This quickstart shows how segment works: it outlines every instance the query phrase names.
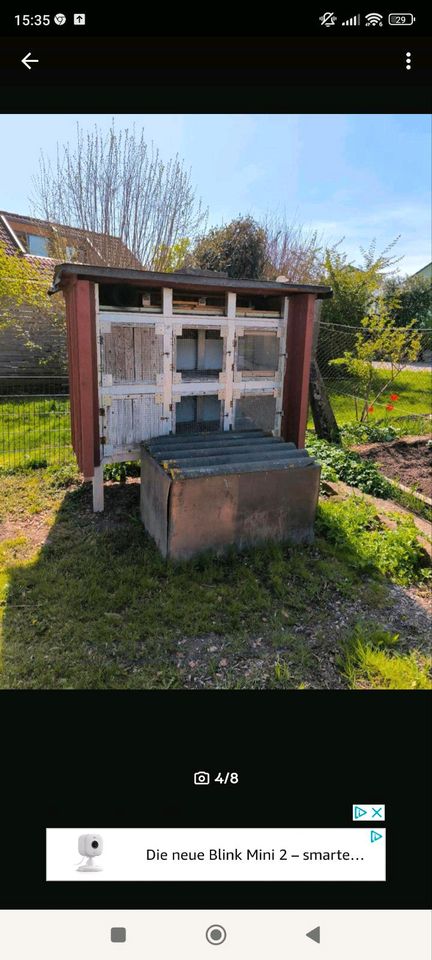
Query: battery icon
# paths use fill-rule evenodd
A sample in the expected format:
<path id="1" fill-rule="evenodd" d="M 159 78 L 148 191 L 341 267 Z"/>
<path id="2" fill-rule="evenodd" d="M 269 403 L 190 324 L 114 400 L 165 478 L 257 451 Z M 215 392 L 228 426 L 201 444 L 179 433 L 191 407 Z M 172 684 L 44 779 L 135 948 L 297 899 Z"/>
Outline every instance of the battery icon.
<path id="1" fill-rule="evenodd" d="M 415 22 L 415 18 L 412 13 L 391 13 L 388 17 L 388 21 L 389 25 L 407 26 L 411 25 Z"/>

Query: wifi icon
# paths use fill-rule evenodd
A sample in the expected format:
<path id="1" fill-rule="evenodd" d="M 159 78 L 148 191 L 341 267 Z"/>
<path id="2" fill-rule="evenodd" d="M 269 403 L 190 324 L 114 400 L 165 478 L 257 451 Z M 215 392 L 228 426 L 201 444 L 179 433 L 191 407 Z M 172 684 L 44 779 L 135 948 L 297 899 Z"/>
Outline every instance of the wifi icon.
<path id="1" fill-rule="evenodd" d="M 378 26 L 382 27 L 383 15 L 376 13 L 370 13 L 365 16 L 366 26 L 374 26 L 372 27 Z"/>

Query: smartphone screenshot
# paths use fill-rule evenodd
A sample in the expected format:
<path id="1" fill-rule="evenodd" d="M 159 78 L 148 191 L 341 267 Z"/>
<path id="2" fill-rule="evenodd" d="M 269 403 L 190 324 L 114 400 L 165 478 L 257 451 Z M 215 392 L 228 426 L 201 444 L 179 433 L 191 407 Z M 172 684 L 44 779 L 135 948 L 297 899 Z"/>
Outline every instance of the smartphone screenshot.
<path id="1" fill-rule="evenodd" d="M 423 10 L 339 8 L 249 13 L 238 31 L 231 11 L 211 10 L 213 35 L 188 11 L 8 8 L 1 13 L 0 292 L 0 718 L 2 733 L 0 952 L 8 960 L 173 960 L 289 960 L 429 959 L 431 951 L 431 837 L 432 385 L 430 19 Z"/>

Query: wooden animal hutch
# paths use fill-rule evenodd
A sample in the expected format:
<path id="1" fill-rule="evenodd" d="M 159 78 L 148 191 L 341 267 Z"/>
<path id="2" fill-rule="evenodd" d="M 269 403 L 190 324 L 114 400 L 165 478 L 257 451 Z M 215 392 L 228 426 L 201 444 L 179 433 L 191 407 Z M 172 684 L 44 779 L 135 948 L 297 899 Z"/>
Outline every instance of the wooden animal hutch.
<path id="1" fill-rule="evenodd" d="M 174 435 L 242 434 L 254 430 L 303 448 L 307 416 L 309 375 L 316 299 L 332 296 L 329 288 L 318 285 L 298 285 L 283 281 L 231 280 L 224 274 L 207 271 L 179 271 L 171 273 L 63 264 L 56 267 L 51 293 L 62 290 L 66 301 L 73 447 L 84 477 L 93 481 L 93 509 L 103 510 L 103 466 L 107 463 L 139 459 L 143 442 Z"/>

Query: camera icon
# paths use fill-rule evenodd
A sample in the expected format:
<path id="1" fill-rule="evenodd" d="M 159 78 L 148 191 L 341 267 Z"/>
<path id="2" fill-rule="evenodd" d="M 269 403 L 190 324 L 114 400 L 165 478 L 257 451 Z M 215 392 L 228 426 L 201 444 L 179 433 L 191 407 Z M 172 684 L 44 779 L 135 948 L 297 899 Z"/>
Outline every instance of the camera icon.
<path id="1" fill-rule="evenodd" d="M 194 773 L 194 785 L 210 785 L 210 773 L 203 771 L 199 771 Z"/>
<path id="2" fill-rule="evenodd" d="M 103 851 L 103 837 L 99 834 L 86 834 L 80 836 L 78 840 L 78 847 L 80 855 L 85 862 L 77 866 L 78 872 L 100 872 L 103 868 L 95 864 L 94 858 L 102 855 Z"/>

